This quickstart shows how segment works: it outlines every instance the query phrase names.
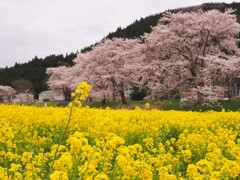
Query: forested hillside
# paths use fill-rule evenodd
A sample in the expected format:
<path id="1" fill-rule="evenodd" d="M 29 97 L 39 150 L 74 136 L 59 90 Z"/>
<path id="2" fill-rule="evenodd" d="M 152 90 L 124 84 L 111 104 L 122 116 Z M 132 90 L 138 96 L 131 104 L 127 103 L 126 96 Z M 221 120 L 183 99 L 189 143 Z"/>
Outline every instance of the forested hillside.
<path id="1" fill-rule="evenodd" d="M 16 63 L 14 66 L 9 68 L 7 67 L 4 69 L 0 69 L 0 84 L 3 85 L 7 85 L 11 86 L 17 90 L 18 91 L 24 91 L 24 88 L 19 88 L 20 85 L 24 83 L 26 87 L 25 86 L 25 90 L 29 90 L 36 95 L 42 91 L 46 90 L 47 88 L 46 82 L 47 78 L 46 73 L 46 68 L 50 67 L 67 66 L 72 66 L 73 64 L 73 59 L 75 59 L 77 53 L 71 53 L 70 55 L 66 54 L 65 56 L 61 55 L 52 55 L 48 56 L 43 59 L 41 58 L 35 57 L 27 63 L 20 64 Z"/>
<path id="2" fill-rule="evenodd" d="M 0 69 L 0 85 L 9 85 L 18 90 L 19 84 L 23 84 L 23 82 L 27 84 L 25 88 L 31 90 L 36 95 L 42 91 L 46 90 L 48 88 L 46 82 L 48 78 L 46 75 L 46 68 L 51 67 L 56 67 L 64 65 L 67 66 L 72 66 L 77 53 L 70 53 L 72 54 L 60 55 L 51 55 L 46 57 L 42 59 L 42 58 L 35 57 L 27 63 L 21 64 L 16 63 L 15 66 L 8 68 Z M 115 37 L 120 38 L 118 37 L 125 38 L 132 38 L 139 37 L 147 33 L 151 32 L 151 27 L 157 25 L 159 18 L 162 18 L 163 13 L 158 13 L 160 14 L 151 15 L 145 18 L 141 18 L 125 28 L 120 27 L 114 32 L 110 33 L 105 37 L 111 39 Z M 181 8 L 170 11 L 175 12 L 181 11 L 186 12 L 195 11 L 201 9 L 205 11 L 213 9 L 217 9 L 223 12 L 227 8 L 231 8 L 236 10 L 236 15 L 240 24 L 240 3 L 233 3 L 229 4 L 221 3 L 207 3 L 202 5 L 191 7 Z M 89 51 L 93 45 L 83 48 L 81 52 Z"/>
<path id="3" fill-rule="evenodd" d="M 136 20 L 136 21 L 125 28 L 118 27 L 116 31 L 108 34 L 107 37 L 111 39 L 115 37 L 122 38 L 134 38 L 142 36 L 144 33 L 148 33 L 151 32 L 151 27 L 156 26 L 158 22 L 159 18 L 161 18 L 163 14 L 164 13 L 158 13 L 160 14 L 151 15 L 145 18 L 141 18 L 140 20 Z M 217 10 L 223 11 L 227 8 L 231 8 L 236 10 L 236 14 L 238 19 L 239 24 L 240 22 L 240 3 L 233 3 L 229 4 L 223 3 L 206 3 L 198 6 L 182 8 L 171 10 L 169 11 L 174 12 L 182 11 L 185 12 L 196 11 L 200 9 L 206 11 L 214 9 L 219 9 Z"/>

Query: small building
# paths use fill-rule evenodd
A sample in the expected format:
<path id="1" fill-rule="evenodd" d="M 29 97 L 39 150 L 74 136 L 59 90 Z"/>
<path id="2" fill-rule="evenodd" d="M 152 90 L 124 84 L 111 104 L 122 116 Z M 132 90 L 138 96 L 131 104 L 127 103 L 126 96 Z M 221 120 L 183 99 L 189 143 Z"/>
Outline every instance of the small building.
<path id="1" fill-rule="evenodd" d="M 41 102 L 50 101 L 54 101 L 54 92 L 52 91 L 44 91 L 40 93 L 39 96 L 39 101 Z"/>
<path id="2" fill-rule="evenodd" d="M 126 99 L 128 99 L 129 101 L 130 97 L 130 96 L 133 91 L 133 90 L 129 88 L 129 89 L 124 91 Z"/>
<path id="3" fill-rule="evenodd" d="M 221 87 L 209 87 L 205 86 L 207 87 L 202 87 L 199 89 L 195 88 L 188 90 L 190 91 L 185 92 L 181 92 L 180 97 L 181 97 L 180 102 L 183 103 L 191 101 L 198 101 L 199 104 L 202 104 L 210 102 L 216 102 L 219 100 L 223 100 L 225 96 L 225 88 Z"/>
<path id="4" fill-rule="evenodd" d="M 64 101 L 65 99 L 65 98 L 62 94 L 49 90 L 48 91 L 44 91 L 39 94 L 39 100 L 40 102 L 53 101 Z"/>
<path id="5" fill-rule="evenodd" d="M 197 92 L 193 91 L 187 91 L 185 92 L 181 92 L 180 97 L 181 95 L 181 99 L 180 100 L 182 103 L 190 101 L 197 101 L 198 100 L 198 96 Z"/>
<path id="6" fill-rule="evenodd" d="M 230 97 L 240 97 L 240 78 L 238 75 L 236 78 L 232 79 L 229 80 L 229 84 L 228 91 L 231 92 L 227 94 L 230 95 Z"/>
<path id="7" fill-rule="evenodd" d="M 3 96 L 1 97 L 0 98 L 0 102 L 9 103 L 7 102 L 12 102 L 13 96 Z"/>

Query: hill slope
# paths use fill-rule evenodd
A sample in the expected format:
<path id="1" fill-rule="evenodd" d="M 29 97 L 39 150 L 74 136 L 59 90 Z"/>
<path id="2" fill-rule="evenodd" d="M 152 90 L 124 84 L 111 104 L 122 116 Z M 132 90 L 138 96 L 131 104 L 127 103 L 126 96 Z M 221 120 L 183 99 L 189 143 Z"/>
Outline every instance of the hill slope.
<path id="1" fill-rule="evenodd" d="M 110 38 L 111 39 L 115 37 L 122 38 L 134 38 L 139 37 L 147 33 L 151 32 L 151 27 L 156 26 L 158 22 L 158 20 L 162 17 L 163 13 L 158 13 L 160 14 L 151 15 L 145 18 L 141 18 L 140 20 L 136 20 L 136 21 L 125 28 L 123 28 L 119 27 L 116 31 L 108 34 L 106 38 Z M 181 11 L 185 12 L 196 11 L 200 9 L 204 11 L 212 10 L 213 9 L 217 9 L 221 11 L 223 11 L 227 8 L 231 8 L 236 10 L 235 14 L 236 13 L 239 24 L 240 22 L 240 3 L 233 3 L 229 4 L 223 3 L 207 3 L 197 6 L 195 6 L 170 10 L 172 12 L 176 12 Z"/>

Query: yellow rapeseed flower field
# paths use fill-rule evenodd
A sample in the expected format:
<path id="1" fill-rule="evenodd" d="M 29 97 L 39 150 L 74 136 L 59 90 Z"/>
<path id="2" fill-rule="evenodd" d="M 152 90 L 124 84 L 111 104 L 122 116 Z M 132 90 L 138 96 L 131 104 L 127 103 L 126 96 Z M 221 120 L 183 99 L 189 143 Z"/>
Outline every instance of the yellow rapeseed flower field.
<path id="1" fill-rule="evenodd" d="M 0 105 L 0 179 L 28 179 L 104 179 L 213 179 L 240 179 L 240 112 L 192 112 L 166 111 L 143 109 L 128 110 L 96 109 L 73 107 L 71 121 L 62 142 L 59 141 L 69 119 L 70 108 L 43 108 L 14 105 Z M 52 164 L 54 168 L 50 171 Z"/>
<path id="2" fill-rule="evenodd" d="M 47 179 L 53 180 L 82 179 L 94 179 L 98 180 L 117 179 L 161 179 L 165 180 L 198 179 L 203 180 L 212 179 L 240 179 L 240 112 L 189 112 L 171 111 L 149 110 L 150 104 L 146 104 L 144 109 L 126 110 L 98 109 L 82 108 L 81 101 L 86 99 L 91 87 L 85 82 L 81 82 L 72 96 L 74 100 L 65 108 L 42 108 L 12 105 L 0 105 L 0 180 Z"/>

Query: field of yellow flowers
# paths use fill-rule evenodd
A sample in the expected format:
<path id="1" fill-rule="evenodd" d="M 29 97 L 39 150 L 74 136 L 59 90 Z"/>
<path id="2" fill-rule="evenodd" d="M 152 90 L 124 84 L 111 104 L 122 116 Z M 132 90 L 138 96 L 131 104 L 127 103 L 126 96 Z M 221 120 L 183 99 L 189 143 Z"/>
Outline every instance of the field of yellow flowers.
<path id="1" fill-rule="evenodd" d="M 16 180 L 29 179 L 99 179 L 190 179 L 240 179 L 240 112 L 189 112 L 153 110 L 136 108 L 135 110 L 122 110 L 81 108 L 73 107 L 71 120 L 66 130 L 71 108 L 43 108 L 12 105 L 0 105 L 0 179 L 12 179 Z"/>

